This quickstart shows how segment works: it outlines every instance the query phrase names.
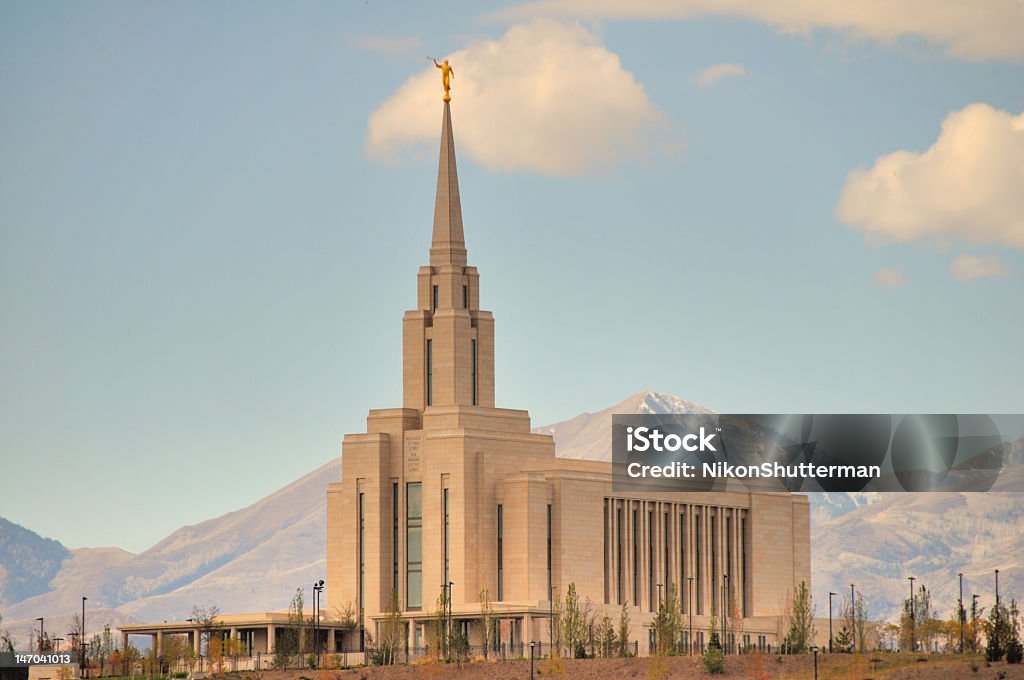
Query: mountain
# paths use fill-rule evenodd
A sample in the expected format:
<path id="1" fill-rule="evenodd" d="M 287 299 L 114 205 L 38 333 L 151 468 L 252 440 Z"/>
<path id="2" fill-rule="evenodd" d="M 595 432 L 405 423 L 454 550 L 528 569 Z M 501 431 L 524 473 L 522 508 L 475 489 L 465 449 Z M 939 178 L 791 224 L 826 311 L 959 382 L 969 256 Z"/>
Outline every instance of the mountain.
<path id="1" fill-rule="evenodd" d="M 1000 594 L 1007 599 L 1024 595 L 1024 493 L 969 492 L 965 493 L 881 493 L 876 500 L 826 521 L 812 522 L 813 589 L 819 603 L 819 616 L 827 604 L 827 592 L 848 593 L 850 582 L 863 592 L 872 616 L 890 617 L 898 614 L 903 599 L 909 595 L 908 577 L 915 576 L 917 584 L 927 586 L 940 616 L 948 618 L 954 610 L 959 593 L 958 573 L 964 573 L 964 599 L 968 607 L 973 593 L 979 594 L 982 606 L 990 607 L 994 599 L 994 569 L 1000 569 Z"/>
<path id="2" fill-rule="evenodd" d="M 340 479 L 340 464 L 337 458 L 246 508 L 195 525 L 182 527 L 142 554 L 134 554 L 115 548 L 68 548 L 0 518 L 0 598 L 5 626 L 19 639 L 27 639 L 37 617 L 43 616 L 50 631 L 68 631 L 72 614 L 80 609 L 82 594 L 89 595 L 87 620 L 91 631 L 125 623 L 187 618 L 194 605 L 218 605 L 222 611 L 242 613 L 284 609 L 296 588 L 325 575 L 325 494 L 328 483 Z M 965 594 L 978 593 L 986 606 L 992 598 L 992 569 L 1001 568 L 1001 595 L 1024 596 L 1024 493 L 879 493 L 811 493 L 813 589 L 820 615 L 827 612 L 827 592 L 847 593 L 851 581 L 866 595 L 872 616 L 887 618 L 897 613 L 911 575 L 931 589 L 942 614 L 947 616 L 956 601 L 956 573 L 965 573 Z M 608 408 L 533 430 L 554 436 L 559 456 L 610 461 L 611 414 L 666 413 L 714 413 L 704 405 L 648 390 Z"/>
<path id="3" fill-rule="evenodd" d="M 584 413 L 571 419 L 554 424 L 533 429 L 535 433 L 552 435 L 555 440 L 557 455 L 564 458 L 611 461 L 610 436 L 613 414 L 658 414 L 681 413 L 712 414 L 716 412 L 702 405 L 684 400 L 668 394 L 646 391 L 634 395 L 606 409 L 593 413 Z"/>
<path id="4" fill-rule="evenodd" d="M 18 598 L 5 588 L 4 624 L 18 637 L 22 628 L 29 629 L 37 616 L 45 616 L 48 630 L 67 630 L 72 615 L 80 608 L 82 594 L 89 596 L 87 618 L 91 630 L 122 623 L 187 618 L 195 604 L 217 604 L 223 611 L 250 612 L 285 609 L 296 587 L 322 577 L 325 570 L 326 485 L 340 478 L 340 465 L 336 459 L 244 509 L 177 530 L 151 548 L 137 555 L 115 548 L 67 549 L 54 541 L 64 555 L 41 593 L 38 588 L 28 597 Z M 19 536 L 34 534 L 20 527 Z M 10 571 L 6 558 L 1 564 Z"/>
<path id="5" fill-rule="evenodd" d="M 70 554 L 68 550 L 57 541 L 39 536 L 38 534 L 0 517 L 0 607 L 49 591 L 49 582 L 57 573 L 61 565 Z"/>

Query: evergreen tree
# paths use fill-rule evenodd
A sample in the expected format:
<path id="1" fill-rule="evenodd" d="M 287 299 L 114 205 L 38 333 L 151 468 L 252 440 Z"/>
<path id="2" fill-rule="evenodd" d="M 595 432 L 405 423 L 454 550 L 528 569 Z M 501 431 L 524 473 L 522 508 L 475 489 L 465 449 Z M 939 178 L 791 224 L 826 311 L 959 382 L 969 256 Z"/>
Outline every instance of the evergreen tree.
<path id="1" fill-rule="evenodd" d="M 987 661 L 991 662 L 1000 660 L 1005 656 L 1008 663 L 1020 663 L 1024 650 L 1021 646 L 1020 635 L 1019 609 L 1016 601 L 1011 599 L 1009 607 L 1002 603 L 994 606 L 984 624 L 986 643 L 985 657 Z"/>
<path id="2" fill-rule="evenodd" d="M 1009 620 L 1008 641 L 1006 647 L 1006 657 L 1007 663 L 1016 664 L 1021 663 L 1024 658 L 1024 649 L 1020 637 L 1020 615 L 1016 600 L 1011 600 L 1011 605 L 1009 611 Z"/>
<path id="3" fill-rule="evenodd" d="M 717 617 L 712 608 L 712 612 L 709 623 L 709 642 L 703 656 L 704 670 L 710 674 L 719 674 L 724 672 L 724 656 L 718 632 Z"/>
<path id="4" fill-rule="evenodd" d="M 835 637 L 834 644 L 836 652 L 850 652 L 853 642 L 853 638 L 852 634 L 844 622 L 838 634 Z"/>

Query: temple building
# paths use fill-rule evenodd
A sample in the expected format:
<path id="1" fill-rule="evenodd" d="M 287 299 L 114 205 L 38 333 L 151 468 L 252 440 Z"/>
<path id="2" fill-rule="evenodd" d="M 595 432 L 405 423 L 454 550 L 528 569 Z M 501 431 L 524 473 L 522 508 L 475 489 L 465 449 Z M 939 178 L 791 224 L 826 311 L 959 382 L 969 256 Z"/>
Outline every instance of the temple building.
<path id="1" fill-rule="evenodd" d="M 552 600 L 574 583 L 581 602 L 588 597 L 598 613 L 617 621 L 623 604 L 629 609 L 632 640 L 643 654 L 650 650 L 652 622 L 660 600 L 672 589 L 680 594 L 683 617 L 693 621 L 693 644 L 703 643 L 713 613 L 726 611 L 730 647 L 777 645 L 785 633 L 784 608 L 800 581 L 810 585 L 809 504 L 803 495 L 727 492 L 613 493 L 611 463 L 557 458 L 552 436 L 532 433 L 528 411 L 495 407 L 494 317 L 481 307 L 479 271 L 469 264 L 463 226 L 450 102 L 443 103 L 438 175 L 429 263 L 418 270 L 416 306 L 403 317 L 403 406 L 369 411 L 365 433 L 344 436 L 340 480 L 327 490 L 327 617 L 348 607 L 357 614 L 358 630 L 335 637 L 334 648 L 357 649 L 379 638 L 388 604 L 397 599 L 408 649 L 420 650 L 437 644 L 433 623 L 441 602 L 450 595 L 450 618 L 475 646 L 483 644 L 482 600 L 489 600 L 495 619 L 490 644 L 548 643 Z"/>

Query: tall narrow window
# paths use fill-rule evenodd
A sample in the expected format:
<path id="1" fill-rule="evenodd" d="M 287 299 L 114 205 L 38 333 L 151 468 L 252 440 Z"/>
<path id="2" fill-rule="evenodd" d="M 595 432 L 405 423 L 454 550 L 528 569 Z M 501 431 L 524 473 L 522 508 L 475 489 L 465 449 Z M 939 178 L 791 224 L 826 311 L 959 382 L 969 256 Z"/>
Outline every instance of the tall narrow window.
<path id="1" fill-rule="evenodd" d="M 640 551 L 640 523 L 639 512 L 635 507 L 632 511 L 633 553 L 633 568 L 632 572 L 633 578 L 633 602 L 634 606 L 640 606 L 640 581 L 639 577 Z"/>
<path id="2" fill-rule="evenodd" d="M 407 548 L 406 552 L 407 584 L 406 588 L 407 596 L 407 609 L 420 609 L 422 604 L 422 483 L 407 483 L 406 517 L 407 527 Z"/>
<path id="3" fill-rule="evenodd" d="M 655 570 L 656 561 L 655 556 L 655 543 L 656 539 L 655 516 L 653 510 L 648 510 L 648 526 L 647 537 L 648 549 L 647 553 L 648 571 L 648 587 L 649 611 L 655 611 L 655 589 L 656 585 Z"/>
<path id="4" fill-rule="evenodd" d="M 503 507 L 500 503 L 497 507 L 497 600 L 502 602 L 503 598 Z"/>
<path id="5" fill-rule="evenodd" d="M 392 482 L 392 511 L 393 515 L 392 530 L 393 565 L 393 590 L 397 595 L 399 588 L 399 487 L 398 482 Z"/>
<path id="6" fill-rule="evenodd" d="M 666 596 L 672 579 L 670 560 L 671 560 L 670 544 L 671 540 L 670 514 L 666 511 L 663 515 L 663 542 L 664 564 L 663 574 Z"/>
<path id="7" fill-rule="evenodd" d="M 741 610 L 744 617 L 751 615 L 747 608 L 747 575 L 750 569 L 746 545 L 747 537 L 747 521 L 744 516 L 740 521 L 740 536 L 739 540 L 740 552 L 741 587 L 739 596 L 741 599 Z"/>
<path id="8" fill-rule="evenodd" d="M 702 516 L 698 513 L 695 517 L 694 535 L 695 579 L 696 615 L 703 615 L 704 599 L 702 589 L 702 578 L 704 570 L 702 562 L 704 553 L 702 542 L 704 534 L 701 523 Z"/>
<path id="9" fill-rule="evenodd" d="M 548 595 L 549 601 L 553 601 L 553 579 L 552 556 L 552 505 L 548 503 L 547 508 L 547 567 L 548 589 Z"/>
<path id="10" fill-rule="evenodd" d="M 464 309 L 468 308 L 468 286 L 463 284 L 462 289 L 462 306 Z"/>
<path id="11" fill-rule="evenodd" d="M 732 517 L 726 517 L 725 522 L 725 537 L 726 551 L 724 569 L 726 577 L 724 585 L 725 587 L 723 607 L 723 611 L 726 616 L 732 616 L 733 612 L 731 610 L 733 603 L 732 593 L 736 585 L 732 581 L 733 570 L 732 567 L 733 562 L 732 545 Z"/>
<path id="12" fill-rule="evenodd" d="M 432 311 L 436 311 L 438 307 L 439 297 L 439 289 L 437 285 L 432 286 Z"/>
<path id="13" fill-rule="evenodd" d="M 691 601 L 692 597 L 690 583 L 687 579 L 688 572 L 686 561 L 686 514 L 685 511 L 678 514 L 679 534 L 679 587 L 685 593 L 682 599 L 683 605 L 683 612 L 688 613 L 693 605 Z"/>
<path id="14" fill-rule="evenodd" d="M 358 544 L 359 580 L 358 586 L 359 608 L 361 612 L 365 606 L 365 506 L 364 493 L 358 493 L 358 533 L 359 531 Z"/>
<path id="15" fill-rule="evenodd" d="M 616 604 L 623 604 L 624 577 L 623 558 L 623 511 L 621 507 L 616 509 L 616 567 L 617 571 L 616 576 Z"/>
<path id="16" fill-rule="evenodd" d="M 610 568 L 610 552 L 609 521 L 610 503 L 608 498 L 604 498 L 603 526 L 603 550 L 604 566 L 603 573 L 604 579 L 603 583 L 604 587 L 604 604 L 610 604 L 610 590 L 609 586 Z"/>
<path id="17" fill-rule="evenodd" d="M 473 339 L 471 342 L 472 366 L 472 372 L 471 376 L 472 380 L 472 404 L 477 405 L 477 340 Z"/>
<path id="18" fill-rule="evenodd" d="M 721 571 L 719 563 L 718 536 L 718 524 L 716 515 L 710 516 L 710 534 L 709 538 L 710 546 L 711 572 L 709 581 L 709 585 L 711 592 L 711 609 L 713 614 L 717 614 L 721 618 L 722 613 L 721 609 L 718 605 L 719 602 L 718 583 Z"/>
<path id="19" fill-rule="evenodd" d="M 427 406 L 432 405 L 432 340 L 427 339 L 426 344 L 426 402 Z"/>
<path id="20" fill-rule="evenodd" d="M 447 487 L 443 489 L 443 496 L 442 500 L 443 508 L 443 548 L 444 570 L 444 578 L 443 583 L 448 584 L 450 576 L 450 550 L 449 527 L 449 490 Z"/>

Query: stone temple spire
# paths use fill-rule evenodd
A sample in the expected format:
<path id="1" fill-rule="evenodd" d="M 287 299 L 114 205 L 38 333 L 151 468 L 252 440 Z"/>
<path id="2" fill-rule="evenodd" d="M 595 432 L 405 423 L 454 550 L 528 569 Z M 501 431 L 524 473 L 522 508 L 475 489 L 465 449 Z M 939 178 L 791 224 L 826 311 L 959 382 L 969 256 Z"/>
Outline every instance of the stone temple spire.
<path id="1" fill-rule="evenodd" d="M 433 224 L 432 244 L 430 250 L 430 265 L 436 267 L 447 265 L 467 266 L 467 252 L 465 244 L 456 162 L 454 139 L 451 122 L 450 103 L 445 100 L 444 105 L 440 147 L 439 165 Z"/>

